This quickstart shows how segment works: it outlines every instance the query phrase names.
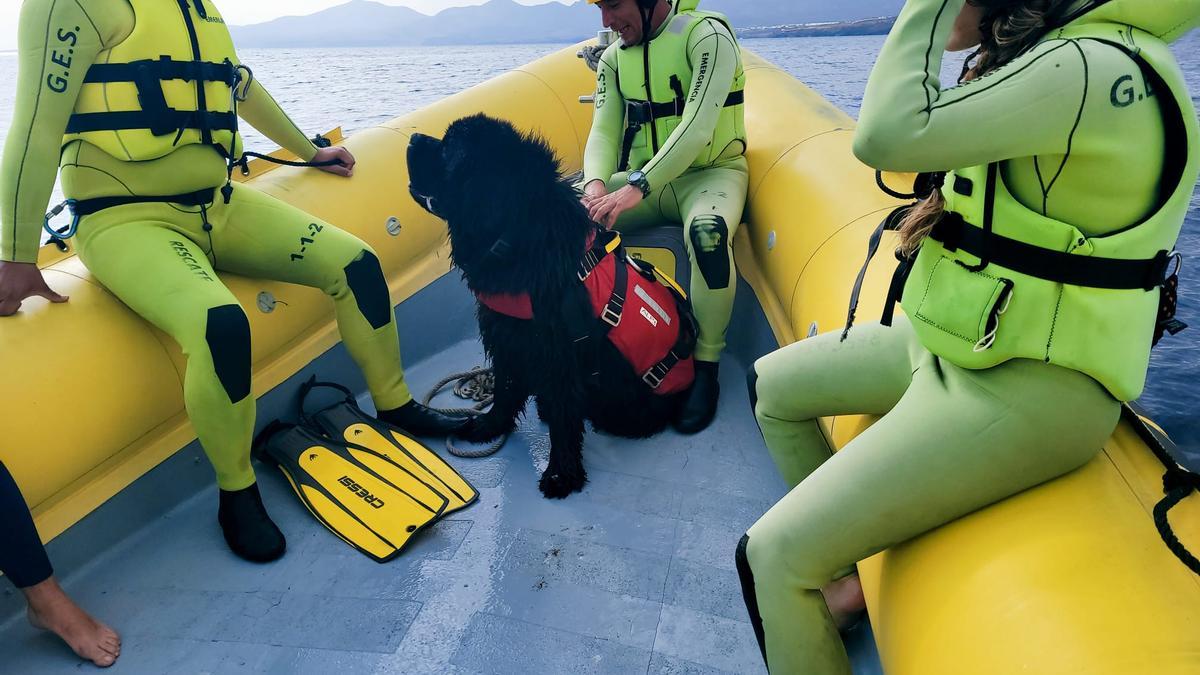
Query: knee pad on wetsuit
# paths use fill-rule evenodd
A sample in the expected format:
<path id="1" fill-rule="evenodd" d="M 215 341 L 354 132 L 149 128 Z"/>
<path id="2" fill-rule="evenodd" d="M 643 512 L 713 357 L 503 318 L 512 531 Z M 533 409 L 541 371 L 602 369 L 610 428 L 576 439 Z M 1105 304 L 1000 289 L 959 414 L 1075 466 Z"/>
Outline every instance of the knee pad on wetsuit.
<path id="1" fill-rule="evenodd" d="M 707 286 L 711 290 L 720 290 L 728 288 L 731 276 L 728 247 L 729 229 L 724 217 L 714 214 L 703 214 L 693 219 L 689 226 L 689 237 L 692 244 L 694 258 Z"/>
<path id="2" fill-rule="evenodd" d="M 344 269 L 348 287 L 354 295 L 359 310 L 375 331 L 391 323 L 393 313 L 390 292 L 379 261 L 373 252 L 366 250 Z"/>
<path id="3" fill-rule="evenodd" d="M 735 563 L 739 578 L 744 601 L 765 663 L 767 662 L 767 657 L 765 643 L 765 632 L 756 594 L 753 571 L 750 566 L 747 554 L 747 549 L 749 542 L 749 535 L 747 534 L 742 537 L 737 547 L 735 555 Z"/>
<path id="4" fill-rule="evenodd" d="M 752 414 L 756 413 L 758 398 L 757 385 L 759 377 L 756 368 L 756 364 L 752 364 L 748 370 L 746 378 Z"/>
<path id="5" fill-rule="evenodd" d="M 208 311 L 206 330 L 206 342 L 210 352 L 217 377 L 232 403 L 239 403 L 251 394 L 251 373 L 252 367 L 251 344 L 251 332 L 247 316 L 239 305 L 233 304 L 213 308 Z"/>

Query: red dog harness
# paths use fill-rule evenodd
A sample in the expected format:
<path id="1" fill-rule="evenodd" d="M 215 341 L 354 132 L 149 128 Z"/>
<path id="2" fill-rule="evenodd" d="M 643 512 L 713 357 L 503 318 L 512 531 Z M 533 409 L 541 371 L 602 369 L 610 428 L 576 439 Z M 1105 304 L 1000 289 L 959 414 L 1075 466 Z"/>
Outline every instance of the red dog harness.
<path id="1" fill-rule="evenodd" d="M 601 329 L 634 370 L 657 395 L 669 395 L 685 390 L 694 381 L 694 359 L 695 331 L 689 314 L 680 308 L 682 293 L 668 286 L 673 283 L 652 268 L 648 271 L 628 258 L 617 232 L 604 232 L 598 236 L 594 235 L 580 265 L 579 278 L 587 290 L 594 314 L 601 323 Z M 501 314 L 523 320 L 534 319 L 532 304 L 529 294 L 477 294 L 478 302 Z"/>

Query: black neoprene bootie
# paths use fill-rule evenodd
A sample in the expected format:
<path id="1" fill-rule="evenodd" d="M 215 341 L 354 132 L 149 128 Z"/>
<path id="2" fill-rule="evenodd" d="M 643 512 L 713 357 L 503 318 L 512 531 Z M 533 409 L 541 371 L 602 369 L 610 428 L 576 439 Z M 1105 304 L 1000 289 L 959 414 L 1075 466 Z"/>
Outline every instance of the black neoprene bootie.
<path id="1" fill-rule="evenodd" d="M 256 483 L 239 491 L 220 491 L 218 520 L 229 548 L 238 556 L 250 562 L 261 563 L 272 562 L 282 557 L 286 550 L 286 539 L 267 513 Z"/>
<path id="2" fill-rule="evenodd" d="M 454 417 L 438 412 L 412 400 L 408 404 L 396 409 L 378 412 L 377 418 L 386 423 L 418 436 L 447 436 L 461 430 L 467 422 L 468 418 Z"/>
<path id="3" fill-rule="evenodd" d="M 714 362 L 697 361 L 694 384 L 679 416 L 674 425 L 676 430 L 683 434 L 695 434 L 707 428 L 715 418 L 720 393 L 719 376 L 719 364 Z"/>

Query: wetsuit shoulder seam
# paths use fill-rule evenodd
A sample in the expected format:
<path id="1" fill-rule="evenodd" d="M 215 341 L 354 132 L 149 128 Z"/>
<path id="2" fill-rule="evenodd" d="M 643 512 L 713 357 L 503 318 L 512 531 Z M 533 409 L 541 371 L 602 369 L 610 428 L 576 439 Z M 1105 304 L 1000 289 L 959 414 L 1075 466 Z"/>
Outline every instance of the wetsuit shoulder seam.
<path id="1" fill-rule="evenodd" d="M 37 82 L 38 86 L 33 113 L 29 121 L 29 126 L 14 186 L 12 236 L 12 255 L 15 259 L 17 254 L 18 234 L 19 227 L 18 222 L 20 218 L 19 209 L 19 203 L 22 190 L 23 174 L 26 162 L 28 158 L 30 145 L 43 93 L 41 83 L 45 80 L 46 66 L 46 59 L 43 59 L 41 73 Z M 44 43 L 48 49 L 51 23 L 58 0 L 52 0 L 47 16 Z"/>
<path id="2" fill-rule="evenodd" d="M 942 109 L 969 99 L 992 90 L 997 86 L 1006 82 L 1010 78 L 1020 74 L 1042 59 L 1051 55 L 1060 49 L 1075 42 L 1075 40 L 1064 39 L 1061 43 L 1046 51 L 1030 59 L 1028 63 L 1022 64 L 1020 68 L 1006 73 L 1001 77 L 998 70 L 991 74 L 998 76 L 985 86 L 981 85 L 979 89 L 971 92 L 964 96 L 944 103 L 932 105 L 926 112 Z"/>
<path id="3" fill-rule="evenodd" d="M 942 5 L 931 25 L 929 43 L 927 47 L 925 58 L 925 74 L 922 84 L 922 88 L 925 94 L 927 102 L 925 110 L 926 114 L 932 110 L 933 102 L 931 94 L 929 90 L 929 81 L 932 76 L 930 71 L 930 67 L 937 31 L 942 17 L 948 5 L 950 0 L 944 0 Z"/>
<path id="4" fill-rule="evenodd" d="M 74 0 L 75 3 L 80 10 L 88 20 L 96 32 L 98 37 L 101 38 L 101 44 L 106 47 L 108 45 L 104 45 L 102 33 L 86 9 L 79 0 Z"/>
<path id="5" fill-rule="evenodd" d="M 1062 174 L 1071 157 L 1074 138 L 1081 124 L 1087 100 L 1090 83 L 1090 70 L 1086 54 L 1077 41 L 1072 40 L 1071 43 L 1079 52 L 1084 70 L 1084 80 L 1083 93 L 1077 114 L 1075 122 L 1068 136 L 1066 152 L 1058 170 L 1046 188 L 1044 199 L 1044 212 L 1048 205 L 1049 194 Z"/>

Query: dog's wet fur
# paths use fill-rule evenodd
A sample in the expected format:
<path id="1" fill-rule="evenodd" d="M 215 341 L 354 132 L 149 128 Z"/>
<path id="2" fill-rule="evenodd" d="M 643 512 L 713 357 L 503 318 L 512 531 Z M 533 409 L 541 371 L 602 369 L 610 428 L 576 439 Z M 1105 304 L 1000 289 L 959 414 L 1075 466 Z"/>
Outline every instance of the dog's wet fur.
<path id="1" fill-rule="evenodd" d="M 544 140 L 532 134 L 522 134 L 509 123 L 478 114 L 455 121 L 441 140 L 416 133 L 409 147 L 410 188 L 417 201 L 447 221 L 455 263 L 471 291 L 486 294 L 530 294 L 534 311 L 534 320 L 515 319 L 478 304 L 478 320 L 481 338 L 496 375 L 495 403 L 488 413 L 472 421 L 460 436 L 471 442 L 487 442 L 513 430 L 530 397 L 535 397 L 539 416 L 550 428 L 550 461 L 540 480 L 540 489 L 547 498 L 563 498 L 582 489 L 587 479 L 582 460 L 584 422 L 589 419 L 596 430 L 629 438 L 647 437 L 662 431 L 678 414 L 688 391 L 661 397 L 650 390 L 606 337 L 602 336 L 577 271 L 591 233 L 597 231 L 574 186 L 562 177 L 559 159 Z M 577 335 L 572 327 L 588 326 L 591 334 Z"/>

